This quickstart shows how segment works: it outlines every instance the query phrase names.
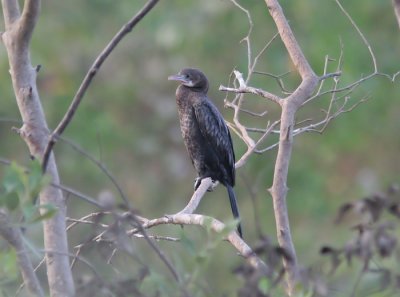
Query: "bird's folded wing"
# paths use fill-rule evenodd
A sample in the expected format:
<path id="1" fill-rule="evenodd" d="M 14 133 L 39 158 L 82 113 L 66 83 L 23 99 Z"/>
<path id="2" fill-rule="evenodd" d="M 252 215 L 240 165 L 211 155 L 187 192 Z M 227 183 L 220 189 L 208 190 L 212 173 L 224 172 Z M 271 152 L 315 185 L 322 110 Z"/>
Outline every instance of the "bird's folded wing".
<path id="1" fill-rule="evenodd" d="M 223 164 L 226 169 L 231 168 L 232 170 L 231 174 L 234 182 L 235 178 L 235 172 L 234 168 L 235 158 L 230 132 L 224 121 L 224 119 L 216 107 L 208 100 L 204 100 L 193 105 L 194 112 L 201 132 L 203 136 L 208 142 L 218 156 L 222 158 Z"/>

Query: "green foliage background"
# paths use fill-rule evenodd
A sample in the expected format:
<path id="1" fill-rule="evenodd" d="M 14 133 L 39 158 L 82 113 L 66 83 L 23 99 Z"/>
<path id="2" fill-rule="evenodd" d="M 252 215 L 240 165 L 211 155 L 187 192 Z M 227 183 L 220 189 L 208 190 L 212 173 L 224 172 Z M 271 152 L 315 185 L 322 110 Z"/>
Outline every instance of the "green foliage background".
<path id="1" fill-rule="evenodd" d="M 112 54 L 96 77 L 74 119 L 64 135 L 103 162 L 115 176 L 135 207 L 145 217 L 156 217 L 175 212 L 184 206 L 191 194 L 195 175 L 183 146 L 178 125 L 174 96 L 176 85 L 165 79 L 186 66 L 200 67 L 211 81 L 210 95 L 221 110 L 225 95 L 217 90 L 220 84 L 226 85 L 234 68 L 246 74 L 247 56 L 245 44 L 240 42 L 249 30 L 246 15 L 227 1 L 203 1 L 172 0 L 162 2 L 129 34 Z M 332 122 L 324 134 L 304 134 L 296 138 L 290 167 L 288 200 L 292 229 L 300 263 L 309 266 L 317 261 L 319 248 L 326 243 L 341 244 L 350 232 L 333 224 L 335 213 L 341 203 L 379 190 L 400 179 L 400 144 L 399 129 L 400 123 L 399 84 L 382 77 L 376 77 L 360 86 L 353 94 L 353 103 L 366 96 L 371 100 Z M 31 51 L 33 63 L 43 65 L 38 77 L 39 90 L 50 128 L 54 128 L 60 120 L 91 63 L 120 27 L 143 5 L 144 1 L 79 0 L 61 1 L 44 0 L 42 4 L 42 12 L 34 37 Z M 338 60 L 342 41 L 344 50 L 343 82 L 353 81 L 371 72 L 372 67 L 368 51 L 357 33 L 332 0 L 309 0 L 305 1 L 281 1 L 284 11 L 305 54 L 318 75 L 322 74 L 325 55 Z M 271 200 L 266 190 L 271 186 L 276 150 L 252 157 L 238 173 L 236 190 L 238 194 L 246 241 L 253 244 L 256 239 L 255 216 L 259 218 L 264 233 L 275 239 L 275 229 Z M 362 5 L 357 1 L 343 1 L 346 8 L 364 33 L 375 53 L 380 72 L 391 74 L 400 70 L 399 56 L 400 44 L 399 31 L 390 1 L 363 0 Z M 29 163 L 29 153 L 25 145 L 10 128 L 21 124 L 11 85 L 5 48 L 0 47 L 0 138 L 0 156 L 24 164 Z M 95 197 L 103 190 L 117 192 L 105 175 L 88 160 L 61 141 L 55 151 L 63 183 Z M 214 252 L 204 271 L 204 281 L 213 290 L 230 294 L 240 285 L 230 271 L 242 261 L 229 247 L 222 243 Z M 254 28 L 251 36 L 253 52 L 259 51 L 276 32 L 264 1 L 240 1 L 252 13 Z M 293 69 L 285 49 L 278 38 L 260 60 L 256 70 L 280 74 Z M 202 201 L 199 211 L 226 221 L 232 219 L 225 190 L 220 187 Z M 276 107 L 256 97 L 249 96 L 248 107 L 260 112 L 268 109 L 267 117 L 255 120 L 244 116 L 250 125 L 265 127 L 268 120 L 275 120 L 278 116 Z M 185 249 L 173 243 L 161 242 L 162 246 L 182 269 L 188 273 L 197 263 Z M 328 105 L 327 98 L 312 104 L 300 112 L 299 119 L 323 117 L 320 109 Z M 80 217 L 91 211 L 91 207 L 71 196 L 69 200 L 69 217 Z M 164 269 L 144 243 L 138 242 L 134 245 L 146 261 L 161 274 Z M 279 93 L 279 89 L 273 79 L 255 75 L 250 85 Z M 185 232 L 200 244 L 206 233 L 196 228 L 185 228 Z M 135 274 L 135 267 L 124 267 L 122 256 L 116 260 L 121 273 Z M 300 80 L 294 72 L 287 76 L 286 85 L 292 90 Z M 178 235 L 183 232 L 177 227 L 165 227 L 156 233 Z M 239 158 L 246 149 L 240 139 L 234 136 L 236 154 Z M 84 229 L 70 234 L 71 246 L 78 244 Z M 40 233 L 36 230 L 29 234 L 40 244 Z M 113 275 L 113 270 L 99 264 L 103 273 Z M 224 109 L 226 120 L 232 120 L 232 110 Z M 333 62 L 329 71 L 336 71 Z"/>

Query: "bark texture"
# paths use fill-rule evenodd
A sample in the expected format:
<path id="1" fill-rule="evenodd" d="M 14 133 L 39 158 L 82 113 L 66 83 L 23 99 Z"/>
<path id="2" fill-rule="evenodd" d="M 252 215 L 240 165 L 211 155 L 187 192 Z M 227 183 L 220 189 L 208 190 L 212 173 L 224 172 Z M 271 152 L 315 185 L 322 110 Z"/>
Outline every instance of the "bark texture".
<path id="1" fill-rule="evenodd" d="M 33 67 L 31 62 L 29 48 L 31 38 L 40 10 L 40 0 L 26 0 L 21 14 L 17 0 L 2 0 L 5 25 L 6 31 L 1 35 L 8 54 L 11 78 L 16 99 L 23 122 L 22 126 L 19 131 L 20 135 L 26 143 L 32 156 L 41 160 L 48 139 L 49 132 L 41 104 L 36 84 L 37 68 Z M 46 253 L 47 274 L 51 296 L 74 296 L 75 292 L 72 275 L 69 265 L 68 247 L 65 218 L 66 208 L 64 198 L 60 189 L 48 185 L 41 192 L 39 196 L 41 204 L 52 204 L 58 209 L 57 213 L 51 218 L 43 222 L 44 234 L 44 245 Z M 59 177 L 54 155 L 50 155 L 47 173 L 55 184 L 59 184 Z"/>

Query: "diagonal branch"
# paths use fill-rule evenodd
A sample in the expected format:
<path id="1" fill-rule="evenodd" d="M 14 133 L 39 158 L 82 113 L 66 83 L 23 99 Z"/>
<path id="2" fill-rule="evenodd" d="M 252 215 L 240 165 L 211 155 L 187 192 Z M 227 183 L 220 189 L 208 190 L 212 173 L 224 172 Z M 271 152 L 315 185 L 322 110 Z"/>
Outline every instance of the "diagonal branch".
<path id="1" fill-rule="evenodd" d="M 315 75 L 312 69 L 304 55 L 298 43 L 295 38 L 286 18 L 283 13 L 282 9 L 277 0 L 265 0 L 270 13 L 277 27 L 280 36 L 296 69 L 304 80 L 306 77 Z"/>
<path id="2" fill-rule="evenodd" d="M 206 216 L 197 214 L 189 214 L 177 213 L 179 214 L 172 215 L 150 220 L 142 218 L 142 225 L 144 229 L 149 229 L 156 226 L 166 224 L 189 225 L 198 225 L 204 227 L 210 227 L 214 231 L 218 233 L 223 232 L 227 226 L 218 220 L 211 217 Z M 252 267 L 268 275 L 272 273 L 270 269 L 252 250 L 240 237 L 234 230 L 227 235 L 226 239 L 246 260 Z M 133 229 L 128 232 L 129 236 L 135 234 L 138 230 Z"/>
<path id="3" fill-rule="evenodd" d="M 194 212 L 197 208 L 201 200 L 209 188 L 213 186 L 213 183 L 211 178 L 204 178 L 203 180 L 202 178 L 200 185 L 197 189 L 193 194 L 189 202 L 185 207 L 185 208 L 178 212 L 177 214 L 193 214 Z"/>
<path id="4" fill-rule="evenodd" d="M 149 0 L 141 10 L 126 24 L 119 31 L 112 39 L 96 59 L 88 71 L 72 101 L 65 115 L 51 135 L 48 142 L 43 155 L 42 168 L 43 172 L 46 172 L 48 160 L 51 152 L 58 138 L 64 131 L 72 119 L 83 98 L 95 75 L 96 75 L 103 63 L 119 43 L 143 18 L 158 2 L 160 0 Z"/>

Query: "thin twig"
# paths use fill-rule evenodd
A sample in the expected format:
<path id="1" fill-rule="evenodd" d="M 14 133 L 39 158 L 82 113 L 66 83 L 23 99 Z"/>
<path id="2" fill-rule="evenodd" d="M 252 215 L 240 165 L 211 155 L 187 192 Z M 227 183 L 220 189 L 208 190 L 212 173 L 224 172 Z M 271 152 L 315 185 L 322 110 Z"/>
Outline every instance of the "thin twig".
<path id="1" fill-rule="evenodd" d="M 264 117 L 267 113 L 268 115 L 268 111 L 266 110 L 260 113 L 258 113 L 242 108 L 240 108 L 239 111 L 256 117 Z M 228 101 L 225 102 L 225 107 L 231 108 L 234 109 L 236 105 Z"/>
<path id="2" fill-rule="evenodd" d="M 252 63 L 252 55 L 250 38 L 254 25 L 250 12 L 234 0 L 230 0 L 233 4 L 246 14 L 246 16 L 248 20 L 249 28 L 247 34 L 242 40 L 242 42 L 245 41 L 247 46 L 247 51 L 248 69 L 248 78 L 249 78 L 252 72 L 251 66 L 250 66 Z"/>
<path id="3" fill-rule="evenodd" d="M 57 137 L 60 139 L 64 142 L 68 144 L 70 146 L 75 150 L 84 156 L 97 166 L 110 180 L 115 187 L 119 193 L 125 204 L 126 208 L 129 208 L 130 205 L 128 200 L 123 190 L 116 179 L 113 175 L 107 168 L 104 163 L 103 163 L 87 152 L 82 148 L 81 147 L 70 140 L 63 137 Z"/>
<path id="4" fill-rule="evenodd" d="M 378 69 L 375 55 L 373 51 L 371 46 L 366 38 L 355 22 L 350 15 L 344 8 L 340 2 L 339 0 L 335 0 L 335 1 L 344 15 L 346 16 L 361 38 L 363 42 L 367 48 L 369 52 L 373 66 L 373 72 L 374 74 L 378 73 Z"/>
<path id="5" fill-rule="evenodd" d="M 275 79 L 283 94 L 288 95 L 292 93 L 291 91 L 287 90 L 284 84 L 283 77 L 291 73 L 293 71 L 288 71 L 282 74 L 278 75 L 273 74 L 271 73 L 260 71 L 254 71 L 254 73 L 271 77 Z"/>
<path id="6" fill-rule="evenodd" d="M 88 222 L 92 222 L 88 220 L 94 218 L 95 218 L 101 215 L 105 215 L 110 214 L 112 213 L 108 211 L 109 212 L 99 212 L 91 213 L 79 219 L 77 219 L 67 218 L 67 221 L 73 222 L 67 227 L 67 231 L 68 231 L 79 223 L 82 223 L 86 221 Z M 107 225 L 103 226 L 106 228 L 109 226 Z"/>
<path id="7" fill-rule="evenodd" d="M 250 156 L 256 149 L 259 144 L 267 137 L 280 122 L 281 121 L 276 121 L 270 125 L 269 126 L 266 130 L 265 132 L 254 145 L 255 146 L 249 147 L 248 148 L 248 149 L 236 163 L 236 168 L 239 168 L 244 165 L 247 160 Z"/>
<path id="8" fill-rule="evenodd" d="M 87 202 L 100 208 L 103 208 L 103 205 L 93 198 L 76 190 L 72 188 L 61 184 L 51 183 L 50 184 L 54 187 L 60 189 L 65 192 L 73 195 Z"/>
<path id="9" fill-rule="evenodd" d="M 276 95 L 258 88 L 251 87 L 247 86 L 247 85 L 242 75 L 239 71 L 235 70 L 234 72 L 236 79 L 239 83 L 239 88 L 234 88 L 226 87 L 222 85 L 220 85 L 219 90 L 220 91 L 232 92 L 240 94 L 245 93 L 249 93 L 253 94 L 258 95 L 280 105 L 281 103 L 281 99 L 280 97 Z"/>

